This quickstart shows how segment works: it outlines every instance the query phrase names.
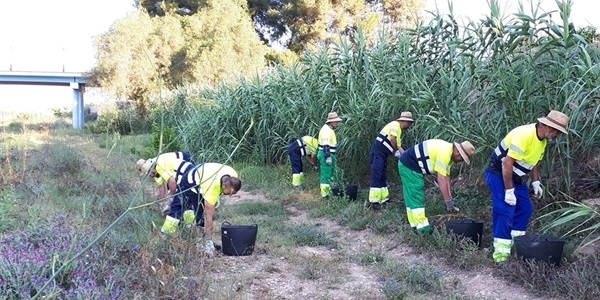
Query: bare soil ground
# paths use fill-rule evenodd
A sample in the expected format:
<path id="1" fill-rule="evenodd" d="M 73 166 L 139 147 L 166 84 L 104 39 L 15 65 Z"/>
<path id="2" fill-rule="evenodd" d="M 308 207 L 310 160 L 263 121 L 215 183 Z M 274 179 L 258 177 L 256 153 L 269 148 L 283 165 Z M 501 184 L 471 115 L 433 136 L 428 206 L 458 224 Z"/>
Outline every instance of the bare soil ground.
<path id="1" fill-rule="evenodd" d="M 217 275 L 223 278 L 236 278 L 237 282 L 232 282 L 238 295 L 246 299 L 385 299 L 382 289 L 384 279 L 379 276 L 373 267 L 361 264 L 358 259 L 353 259 L 371 251 L 379 251 L 389 258 L 408 264 L 422 262 L 433 264 L 441 270 L 445 281 L 457 283 L 466 299 L 549 299 L 534 296 L 518 285 L 493 276 L 492 270 L 488 269 L 473 271 L 458 270 L 443 263 L 443 258 L 432 260 L 424 255 L 417 253 L 410 247 L 401 243 L 394 244 L 383 236 L 371 233 L 369 229 L 357 231 L 342 226 L 331 220 L 320 218 L 311 218 L 299 206 L 289 205 L 286 209 L 289 224 L 313 224 L 318 226 L 337 242 L 337 246 L 334 250 L 326 247 L 299 247 L 290 255 L 281 257 L 266 255 L 258 240 L 254 255 L 237 257 L 223 256 L 219 254 L 218 258 L 220 265 Z M 335 276 L 325 276 L 314 278 L 306 275 L 306 262 L 316 260 L 321 262 L 323 268 L 335 268 L 334 272 Z M 223 205 L 235 205 L 243 201 L 273 202 L 264 195 L 240 191 L 238 195 L 225 200 Z"/>

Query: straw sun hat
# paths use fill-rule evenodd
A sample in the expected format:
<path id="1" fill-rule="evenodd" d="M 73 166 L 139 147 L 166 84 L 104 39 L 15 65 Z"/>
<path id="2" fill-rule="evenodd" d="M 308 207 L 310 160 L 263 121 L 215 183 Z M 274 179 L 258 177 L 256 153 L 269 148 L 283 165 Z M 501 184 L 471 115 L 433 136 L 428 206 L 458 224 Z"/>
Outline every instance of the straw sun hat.
<path id="1" fill-rule="evenodd" d="M 144 175 L 148 173 L 153 163 L 153 160 L 151 159 L 146 160 L 142 159 L 139 159 L 136 163 L 136 168 L 140 171 L 142 175 Z"/>
<path id="2" fill-rule="evenodd" d="M 538 121 L 543 124 L 553 128 L 560 131 L 565 134 L 568 134 L 567 129 L 569 119 L 567 115 L 561 112 L 552 109 L 546 117 L 538 118 Z"/>
<path id="3" fill-rule="evenodd" d="M 460 154 L 464 161 L 468 164 L 470 164 L 470 158 L 474 155 L 475 151 L 475 148 L 470 141 L 465 141 L 461 143 L 454 143 L 455 146 L 458 150 Z"/>
<path id="4" fill-rule="evenodd" d="M 342 122 L 343 120 L 344 119 L 340 118 L 336 112 L 330 112 L 328 115 L 326 123 L 338 122 Z"/>
<path id="5" fill-rule="evenodd" d="M 397 120 L 398 121 L 403 121 L 414 122 L 412 115 L 412 113 L 408 111 L 403 111 L 400 116 Z"/>

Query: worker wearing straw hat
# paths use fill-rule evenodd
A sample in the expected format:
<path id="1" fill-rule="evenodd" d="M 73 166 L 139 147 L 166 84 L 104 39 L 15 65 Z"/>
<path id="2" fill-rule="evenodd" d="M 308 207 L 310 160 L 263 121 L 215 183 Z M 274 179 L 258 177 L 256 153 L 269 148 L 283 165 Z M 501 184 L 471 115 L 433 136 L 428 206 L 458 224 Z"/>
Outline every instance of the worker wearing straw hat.
<path id="1" fill-rule="evenodd" d="M 371 172 L 369 196 L 369 203 L 371 208 L 375 209 L 379 209 L 383 203 L 389 200 L 389 191 L 387 187 L 387 159 L 390 154 L 394 154 L 395 158 L 399 158 L 404 151 L 401 145 L 401 141 L 403 130 L 409 128 L 413 122 L 412 113 L 407 111 L 401 113 L 400 117 L 384 126 L 373 143 L 370 154 L 370 162 Z"/>
<path id="2" fill-rule="evenodd" d="M 437 139 L 432 139 L 425 141 L 410 148 L 403 153 L 399 159 L 398 166 L 403 188 L 404 199 L 407 211 L 407 218 L 412 228 L 422 233 L 428 233 L 432 231 L 425 213 L 424 202 L 424 175 L 429 174 L 433 175 L 437 173 L 437 182 L 448 212 L 456 212 L 460 210 L 455 206 L 450 189 L 450 170 L 453 163 L 458 162 L 465 162 L 470 165 L 470 160 L 475 152 L 475 148 L 468 140 L 461 143 L 451 143 Z"/>
<path id="3" fill-rule="evenodd" d="M 148 175 L 153 178 L 158 186 L 158 199 L 162 199 L 165 198 L 168 190 L 170 195 L 174 195 L 181 178 L 180 177 L 190 168 L 194 166 L 194 163 L 189 152 L 168 152 L 161 154 L 157 157 L 145 160 L 141 159 L 136 162 L 136 168 L 143 175 Z M 170 207 L 171 199 L 169 199 L 162 210 L 163 214 L 167 213 Z"/>
<path id="4" fill-rule="evenodd" d="M 164 222 L 161 228 L 161 232 L 167 234 L 171 234 L 176 232 L 182 219 L 184 224 L 188 226 L 193 226 L 204 227 L 204 235 L 205 239 L 204 248 L 206 254 L 214 254 L 214 244 L 212 240 L 213 218 L 221 195 L 234 195 L 240 190 L 242 184 L 236 171 L 231 167 L 227 165 L 216 163 L 204 163 L 196 166 L 185 173 L 177 191 L 179 196 L 174 198 L 171 209 Z"/>
<path id="5" fill-rule="evenodd" d="M 486 172 L 486 180 L 491 192 L 493 203 L 493 225 L 494 247 L 493 258 L 495 262 L 504 262 L 509 258 L 514 237 L 524 235 L 534 209 L 528 190 L 527 177 L 531 177 L 534 196 L 541 197 L 543 192 L 539 176 L 539 163 L 542 159 L 548 141 L 556 138 L 561 134 L 567 134 L 568 116 L 561 112 L 553 110 L 545 117 L 538 118 L 538 122 L 516 127 L 505 136 L 491 154 Z"/>
<path id="6" fill-rule="evenodd" d="M 329 196 L 331 189 L 330 183 L 336 163 L 337 144 L 337 140 L 334 129 L 338 127 L 339 123 L 343 121 L 336 112 L 329 112 L 326 123 L 321 129 L 318 136 L 318 148 L 317 157 L 320 163 L 320 193 L 323 198 Z"/>
<path id="7" fill-rule="evenodd" d="M 316 156 L 318 145 L 318 140 L 310 136 L 302 136 L 304 137 L 294 140 L 288 147 L 288 154 L 290 158 L 290 162 L 292 170 L 292 182 L 293 186 L 297 187 L 301 186 L 304 180 L 302 157 L 306 156 L 307 159 L 311 165 L 315 166 L 317 161 Z"/>

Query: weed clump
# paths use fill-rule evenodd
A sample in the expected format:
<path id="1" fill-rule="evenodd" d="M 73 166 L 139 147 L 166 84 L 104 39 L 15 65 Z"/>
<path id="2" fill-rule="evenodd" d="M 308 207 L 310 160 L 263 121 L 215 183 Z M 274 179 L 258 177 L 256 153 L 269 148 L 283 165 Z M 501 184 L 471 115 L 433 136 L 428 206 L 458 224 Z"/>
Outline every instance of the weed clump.
<path id="1" fill-rule="evenodd" d="M 396 262 L 388 261 L 381 266 L 383 273 L 387 275 L 382 281 L 384 294 L 390 299 L 404 299 L 407 295 L 420 294 L 429 294 L 427 293 L 438 294 L 444 290 L 444 275 L 442 271 L 431 265 L 418 263 L 410 266 Z"/>
<path id="2" fill-rule="evenodd" d="M 296 244 L 300 246 L 318 246 L 335 247 L 336 243 L 333 239 L 329 238 L 326 234 L 317 228 L 313 226 L 309 225 L 301 225 L 289 229 L 289 234 Z"/>
<path id="3" fill-rule="evenodd" d="M 64 144 L 49 144 L 42 150 L 45 154 L 44 157 L 43 166 L 39 166 L 46 169 L 52 176 L 59 177 L 73 177 L 79 174 L 84 165 L 84 158 L 79 152 L 68 145 Z"/>
<path id="4" fill-rule="evenodd" d="M 89 241 L 85 234 L 79 235 L 74 234 L 72 230 L 59 223 L 36 227 L 25 231 L 13 231 L 0 239 L 0 294 L 5 296 L 9 299 L 28 299 L 39 293 L 43 296 L 61 295 L 66 299 L 119 299 L 121 288 L 116 279 L 114 271 L 110 265 L 100 263 L 105 260 L 100 256 L 100 252 L 93 248 L 83 256 L 67 266 L 43 292 L 41 288 L 53 275 L 59 269 L 74 255 L 83 250 Z"/>
<path id="5" fill-rule="evenodd" d="M 561 297 L 569 299 L 600 299 L 600 259 L 596 254 L 573 262 L 560 268 L 557 268 L 544 262 L 513 260 L 499 266 L 497 273 L 509 280 L 515 282 L 521 282 L 523 286 L 528 287 L 530 291 L 539 295 L 555 297 Z"/>

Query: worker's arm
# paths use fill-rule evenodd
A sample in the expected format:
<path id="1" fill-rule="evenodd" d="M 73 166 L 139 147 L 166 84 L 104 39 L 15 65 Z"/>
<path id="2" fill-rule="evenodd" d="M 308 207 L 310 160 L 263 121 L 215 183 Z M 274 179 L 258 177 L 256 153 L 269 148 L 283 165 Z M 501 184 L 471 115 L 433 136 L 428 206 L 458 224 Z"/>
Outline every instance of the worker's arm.
<path id="1" fill-rule="evenodd" d="M 167 187 L 169 192 L 171 196 L 174 196 L 176 193 L 177 188 L 177 184 L 174 177 L 172 177 L 174 176 L 170 177 L 167 183 Z"/>
<path id="2" fill-rule="evenodd" d="M 440 191 L 443 197 L 445 202 L 452 200 L 452 197 L 450 189 L 450 183 L 451 181 L 449 176 L 441 175 L 443 174 L 438 173 L 437 176 L 437 182 L 439 186 Z"/>
<path id="3" fill-rule="evenodd" d="M 515 159 L 509 156 L 506 156 L 503 161 L 502 164 L 502 175 L 504 183 L 505 189 L 505 190 L 512 189 L 513 187 L 513 182 L 512 178 L 513 174 L 513 168 L 515 161 Z"/>
<path id="4" fill-rule="evenodd" d="M 540 166 L 539 163 L 534 166 L 534 167 L 531 172 L 531 177 L 532 181 L 540 181 L 539 174 L 539 170 Z"/>
<path id="5" fill-rule="evenodd" d="M 204 201 L 204 223 L 205 237 L 207 240 L 211 240 L 212 238 L 213 224 L 213 220 L 215 213 L 215 205 L 211 205 L 206 201 Z"/>
<path id="6" fill-rule="evenodd" d="M 166 184 L 161 184 L 158 188 L 158 192 L 157 199 L 164 199 L 166 196 L 167 189 Z"/>

